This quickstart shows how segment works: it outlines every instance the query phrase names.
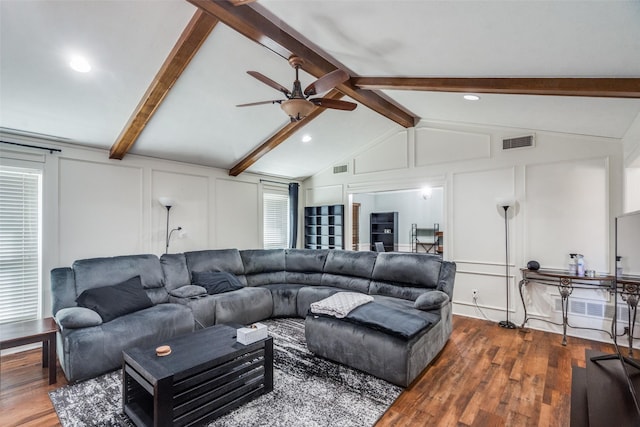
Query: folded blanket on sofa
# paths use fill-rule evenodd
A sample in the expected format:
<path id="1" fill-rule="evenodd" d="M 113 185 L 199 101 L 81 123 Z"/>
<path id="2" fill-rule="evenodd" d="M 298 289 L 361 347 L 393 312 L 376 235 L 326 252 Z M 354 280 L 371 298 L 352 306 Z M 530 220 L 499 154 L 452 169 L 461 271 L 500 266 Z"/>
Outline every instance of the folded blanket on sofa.
<path id="1" fill-rule="evenodd" d="M 310 304 L 310 310 L 312 313 L 333 316 L 337 318 L 343 318 L 356 308 L 362 305 L 373 301 L 373 297 L 369 295 L 353 292 L 339 292 L 331 296 L 322 300 Z"/>

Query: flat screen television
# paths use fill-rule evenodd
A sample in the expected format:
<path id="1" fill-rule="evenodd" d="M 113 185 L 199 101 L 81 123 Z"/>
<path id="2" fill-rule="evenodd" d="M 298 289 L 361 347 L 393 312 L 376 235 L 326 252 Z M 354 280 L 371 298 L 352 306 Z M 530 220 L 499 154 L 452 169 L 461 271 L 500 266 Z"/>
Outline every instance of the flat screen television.
<path id="1" fill-rule="evenodd" d="M 616 258 L 621 256 L 621 263 L 623 270 L 623 276 L 629 276 L 640 279 L 640 211 L 634 212 L 622 215 L 616 218 Z"/>

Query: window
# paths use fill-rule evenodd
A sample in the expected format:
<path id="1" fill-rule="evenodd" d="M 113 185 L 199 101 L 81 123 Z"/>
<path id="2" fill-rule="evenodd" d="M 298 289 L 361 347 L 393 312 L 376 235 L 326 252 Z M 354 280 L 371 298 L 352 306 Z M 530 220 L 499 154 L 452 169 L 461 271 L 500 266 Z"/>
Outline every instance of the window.
<path id="1" fill-rule="evenodd" d="M 289 241 L 289 198 L 287 190 L 265 188 L 263 195 L 263 249 L 270 249 L 287 248 Z"/>
<path id="2" fill-rule="evenodd" d="M 40 269 L 41 177 L 41 171 L 21 168 L 2 167 L 0 169 L 0 323 L 4 323 L 39 318 L 41 309 L 40 304 L 41 299 L 40 294 L 41 284 Z"/>

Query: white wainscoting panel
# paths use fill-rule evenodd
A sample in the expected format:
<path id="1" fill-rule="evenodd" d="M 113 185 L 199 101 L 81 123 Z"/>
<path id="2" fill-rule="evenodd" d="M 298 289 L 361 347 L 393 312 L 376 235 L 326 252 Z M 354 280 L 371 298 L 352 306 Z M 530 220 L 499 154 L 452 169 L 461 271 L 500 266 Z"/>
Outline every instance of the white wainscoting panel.
<path id="1" fill-rule="evenodd" d="M 452 228 L 453 250 L 451 257 L 457 261 L 469 261 L 500 264 L 504 267 L 505 255 L 505 241 L 504 218 L 502 208 L 498 209 L 497 204 L 497 199 L 514 195 L 515 172 L 513 167 L 484 171 L 453 174 L 453 191 Z M 516 242 L 515 224 L 514 218 L 510 218 L 510 259 L 513 260 L 514 246 Z"/>
<path id="2" fill-rule="evenodd" d="M 328 205 L 343 204 L 343 185 L 330 185 L 320 187 L 308 188 L 306 191 L 306 202 L 305 206 L 313 206 Z"/>
<path id="3" fill-rule="evenodd" d="M 97 163 L 61 158 L 59 165 L 59 265 L 71 265 L 76 259 L 142 253 L 145 247 L 142 243 L 142 229 L 143 219 L 142 192 L 143 172 L 141 168 L 101 163 Z"/>
<path id="4" fill-rule="evenodd" d="M 491 153 L 491 135 L 429 128 L 417 128 L 415 134 L 415 165 L 420 166 L 472 159 L 489 158 Z"/>
<path id="5" fill-rule="evenodd" d="M 406 169 L 408 166 L 408 139 L 407 132 L 403 131 L 391 136 L 380 143 L 372 147 L 354 158 L 354 174 L 359 174 L 389 170 Z"/>
<path id="6" fill-rule="evenodd" d="M 586 268 L 596 270 L 603 273 L 608 272 L 609 258 L 609 209 L 607 160 L 601 158 L 544 164 L 530 165 L 525 168 L 526 192 L 526 243 L 525 255 L 527 259 L 536 259 L 542 267 L 567 269 L 568 253 L 580 253 L 585 256 Z"/>
<path id="7" fill-rule="evenodd" d="M 250 249 L 261 248 L 263 244 L 260 232 L 260 225 L 262 209 L 259 205 L 258 190 L 258 184 L 234 180 L 216 179 L 215 221 L 217 233 L 216 248 L 227 248 Z"/>
<path id="8" fill-rule="evenodd" d="M 170 211 L 169 230 L 182 226 L 182 231 L 173 233 L 170 240 L 169 253 L 177 253 L 210 248 L 209 241 L 209 177 L 156 170 L 151 171 L 152 180 L 151 233 L 154 251 L 159 255 L 165 252 L 166 239 L 167 209 L 158 202 L 158 197 L 170 197 L 175 202 Z"/>

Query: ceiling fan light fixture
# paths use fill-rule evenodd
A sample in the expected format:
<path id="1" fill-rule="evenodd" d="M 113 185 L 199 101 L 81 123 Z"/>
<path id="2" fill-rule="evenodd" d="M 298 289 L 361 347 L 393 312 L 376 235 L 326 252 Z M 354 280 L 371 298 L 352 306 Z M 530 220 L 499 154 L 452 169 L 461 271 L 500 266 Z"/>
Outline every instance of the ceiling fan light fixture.
<path id="1" fill-rule="evenodd" d="M 300 99 L 296 98 L 294 99 L 290 99 L 282 102 L 281 105 L 282 110 L 286 113 L 293 119 L 297 121 L 302 119 L 309 115 L 314 109 L 315 105 L 311 102 L 305 99 Z"/>
<path id="2" fill-rule="evenodd" d="M 480 97 L 478 95 L 470 94 L 466 94 L 462 97 L 466 100 L 471 101 L 475 101 L 480 100 Z"/>

